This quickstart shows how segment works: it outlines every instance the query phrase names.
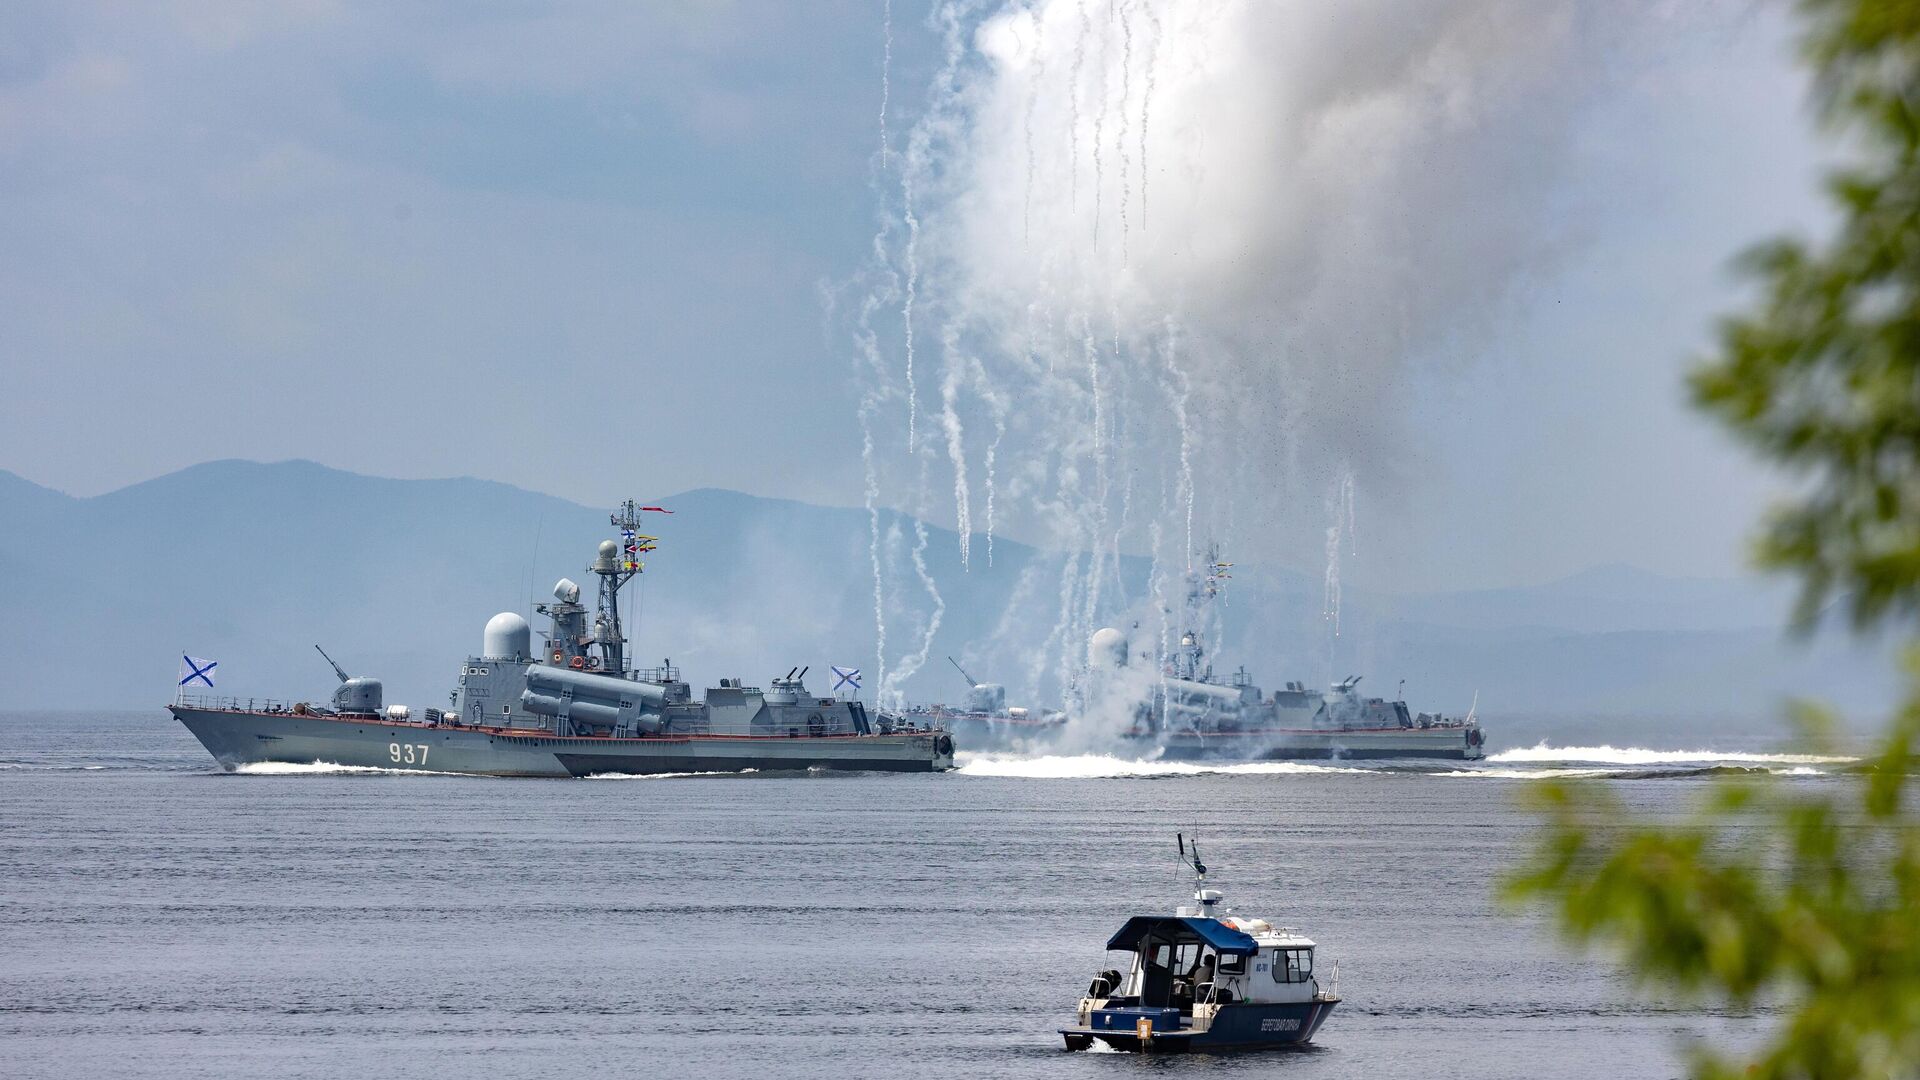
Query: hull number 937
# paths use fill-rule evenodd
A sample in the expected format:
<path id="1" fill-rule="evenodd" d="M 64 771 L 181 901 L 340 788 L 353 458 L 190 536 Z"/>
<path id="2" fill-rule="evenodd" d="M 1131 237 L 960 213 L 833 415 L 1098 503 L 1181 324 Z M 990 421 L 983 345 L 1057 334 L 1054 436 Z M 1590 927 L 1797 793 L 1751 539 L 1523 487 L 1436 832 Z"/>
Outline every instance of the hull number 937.
<path id="1" fill-rule="evenodd" d="M 424 766 L 427 761 L 429 746 L 425 744 L 410 744 L 390 743 L 389 750 L 391 761 L 396 764 L 419 765 Z"/>

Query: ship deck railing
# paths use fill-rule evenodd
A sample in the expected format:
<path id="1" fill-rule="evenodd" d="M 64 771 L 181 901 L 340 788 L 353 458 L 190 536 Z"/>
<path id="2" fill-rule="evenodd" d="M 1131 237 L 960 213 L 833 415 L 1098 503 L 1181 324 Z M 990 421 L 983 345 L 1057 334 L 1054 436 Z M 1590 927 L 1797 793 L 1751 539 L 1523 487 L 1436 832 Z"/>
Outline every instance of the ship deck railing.
<path id="1" fill-rule="evenodd" d="M 296 704 L 304 704 L 310 709 L 318 707 L 309 702 L 294 702 L 273 698 L 220 695 L 181 694 L 174 699 L 174 705 L 209 710 L 266 713 L 292 713 Z"/>

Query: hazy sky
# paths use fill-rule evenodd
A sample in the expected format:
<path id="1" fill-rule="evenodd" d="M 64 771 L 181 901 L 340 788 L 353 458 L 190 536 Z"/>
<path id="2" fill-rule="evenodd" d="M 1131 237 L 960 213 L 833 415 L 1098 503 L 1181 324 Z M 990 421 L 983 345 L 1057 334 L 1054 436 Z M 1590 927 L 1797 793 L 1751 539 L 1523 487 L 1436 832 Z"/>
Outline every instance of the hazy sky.
<path id="1" fill-rule="evenodd" d="M 532 4 L 96 4 L 64 0 L 0 10 L 0 467 L 75 494 L 94 494 L 215 457 L 301 458 L 388 477 L 478 475 L 591 503 L 707 485 L 849 506 L 862 502 L 858 368 L 843 324 L 822 299 L 863 267 L 898 173 L 876 168 L 882 97 L 883 3 L 576 3 L 553 15 Z M 1739 293 L 1726 264 L 1744 245 L 1785 228 L 1818 226 L 1817 159 L 1785 19 L 1768 4 L 1653 6 L 1614 21 L 1610 3 L 1577 9 L 1564 34 L 1610 36 L 1557 75 L 1566 118 L 1524 224 L 1536 251 L 1468 321 L 1476 332 L 1413 343 L 1430 360 L 1396 375 L 1388 484 L 1360 485 L 1356 576 L 1367 585 L 1436 589 L 1539 580 L 1614 560 L 1685 575 L 1732 573 L 1767 485 L 1764 475 L 1685 408 L 1680 376 Z M 923 4 L 895 0 L 887 104 L 896 141 L 924 108 L 940 45 Z M 1544 135 L 1535 123 L 1475 129 L 1474 153 L 1525 164 Z M 1489 28 L 1543 4 L 1472 5 Z M 1318 551 L 1262 553 L 1311 567 Z M 1315 86 L 1341 96 L 1339 62 Z M 1482 214 L 1500 192 L 1470 195 Z M 1328 37 L 1365 50 L 1365 34 Z"/>

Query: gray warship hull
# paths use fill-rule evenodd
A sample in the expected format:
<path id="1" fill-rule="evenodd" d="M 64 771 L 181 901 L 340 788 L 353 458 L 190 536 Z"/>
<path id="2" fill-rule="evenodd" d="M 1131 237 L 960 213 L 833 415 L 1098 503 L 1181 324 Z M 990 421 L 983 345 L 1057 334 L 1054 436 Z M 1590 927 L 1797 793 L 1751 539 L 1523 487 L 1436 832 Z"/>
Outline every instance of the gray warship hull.
<path id="1" fill-rule="evenodd" d="M 1392 728 L 1372 730 L 1302 730 L 1280 729 L 1236 731 L 1205 734 L 1168 732 L 1158 736 L 1162 760 L 1401 760 L 1405 759 L 1476 760 L 1485 757 L 1478 727 L 1445 727 L 1425 729 Z"/>
<path id="2" fill-rule="evenodd" d="M 777 736 L 721 735 L 559 736 L 550 731 L 477 728 L 397 722 L 375 717 L 302 715 L 281 711 L 173 705 L 168 708 L 225 769 L 260 763 L 325 764 L 393 770 L 517 777 L 573 777 L 599 775 L 804 770 L 930 772 L 953 766 L 953 740 L 943 732 Z"/>

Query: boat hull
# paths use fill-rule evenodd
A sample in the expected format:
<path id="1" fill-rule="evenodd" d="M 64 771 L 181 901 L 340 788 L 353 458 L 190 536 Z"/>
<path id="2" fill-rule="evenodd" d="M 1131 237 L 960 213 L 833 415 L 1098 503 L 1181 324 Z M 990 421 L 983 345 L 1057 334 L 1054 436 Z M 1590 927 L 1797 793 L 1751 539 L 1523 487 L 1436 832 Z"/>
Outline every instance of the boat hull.
<path id="1" fill-rule="evenodd" d="M 225 769 L 264 763 L 307 764 L 321 762 L 345 766 L 428 772 L 530 777 L 795 770 L 930 772 L 952 768 L 952 740 L 941 732 L 921 732 L 884 735 L 762 736 L 560 737 L 545 733 L 401 723 L 378 719 L 174 706 L 168 708 Z"/>
<path id="2" fill-rule="evenodd" d="M 1365 760 L 1415 759 L 1476 760 L 1486 756 L 1476 727 L 1452 728 L 1355 730 L 1272 730 L 1208 734 L 1166 733 L 1159 738 L 1162 760 L 1231 760 L 1240 761 L 1304 759 Z"/>
<path id="3" fill-rule="evenodd" d="M 1282 1048 L 1308 1043 L 1336 1006 L 1337 1000 L 1320 999 L 1302 1002 L 1222 1005 L 1205 1029 L 1156 1030 L 1144 1040 L 1135 1028 L 1069 1028 L 1059 1030 L 1069 1050 L 1088 1049 L 1095 1040 L 1119 1051 L 1152 1053 L 1229 1052 Z"/>

